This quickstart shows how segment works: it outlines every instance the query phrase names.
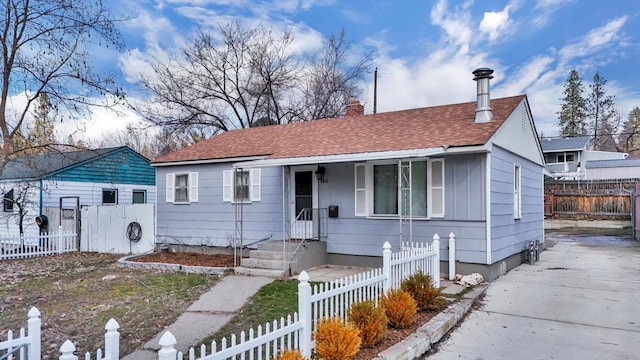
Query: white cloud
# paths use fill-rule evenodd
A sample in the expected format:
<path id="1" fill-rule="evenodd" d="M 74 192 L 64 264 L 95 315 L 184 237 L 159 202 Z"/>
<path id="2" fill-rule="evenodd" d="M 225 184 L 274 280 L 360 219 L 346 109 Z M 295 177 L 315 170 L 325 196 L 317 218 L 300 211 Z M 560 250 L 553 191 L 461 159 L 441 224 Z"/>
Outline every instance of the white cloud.
<path id="1" fill-rule="evenodd" d="M 458 53 L 465 54 L 469 51 L 473 33 L 472 28 L 472 20 L 468 8 L 472 2 L 466 1 L 462 6 L 457 6 L 453 12 L 449 12 L 446 0 L 440 0 L 432 9 L 430 13 L 430 18 L 432 23 L 439 26 L 444 30 L 445 34 L 444 40 L 448 43 L 455 45 L 458 49 Z"/>
<path id="2" fill-rule="evenodd" d="M 575 42 L 565 46 L 559 50 L 559 54 L 563 62 L 568 62 L 580 57 L 584 57 L 595 53 L 605 47 L 618 40 L 624 40 L 624 35 L 622 32 L 622 28 L 627 20 L 628 16 L 624 16 L 610 21 L 606 24 L 592 30 L 587 34 Z"/>
<path id="3" fill-rule="evenodd" d="M 501 32 L 506 30 L 509 25 L 509 13 L 511 6 L 507 5 L 502 11 L 498 12 L 485 12 L 482 21 L 480 22 L 479 29 L 482 33 L 487 34 L 492 42 L 496 40 L 501 34 Z"/>

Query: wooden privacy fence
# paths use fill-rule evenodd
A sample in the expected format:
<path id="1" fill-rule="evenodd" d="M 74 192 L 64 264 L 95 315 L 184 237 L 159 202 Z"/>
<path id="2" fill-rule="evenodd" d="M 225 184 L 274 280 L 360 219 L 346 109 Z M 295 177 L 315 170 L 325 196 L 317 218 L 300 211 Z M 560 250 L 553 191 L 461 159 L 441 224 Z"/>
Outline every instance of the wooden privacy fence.
<path id="1" fill-rule="evenodd" d="M 573 181 L 549 181 L 545 183 L 544 212 L 546 217 L 563 217 L 591 219 L 630 219 L 633 211 L 632 199 L 634 192 L 635 181 Z"/>
<path id="2" fill-rule="evenodd" d="M 0 236 L 0 260 L 11 259 L 21 259 L 77 251 L 77 234 L 70 232 L 65 232 L 61 225 L 56 233 L 44 233 L 40 235 L 26 235 Z"/>

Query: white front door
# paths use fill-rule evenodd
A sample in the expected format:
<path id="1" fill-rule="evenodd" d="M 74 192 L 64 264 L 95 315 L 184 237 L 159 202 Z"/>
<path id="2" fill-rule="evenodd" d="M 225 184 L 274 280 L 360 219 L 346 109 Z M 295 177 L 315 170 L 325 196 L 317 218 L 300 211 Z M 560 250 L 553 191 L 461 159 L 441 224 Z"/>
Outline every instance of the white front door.
<path id="1" fill-rule="evenodd" d="M 291 177 L 290 182 L 291 186 L 290 193 L 291 202 L 290 206 L 291 210 L 291 238 L 296 239 L 310 239 L 318 235 L 314 233 L 318 227 L 314 225 L 314 221 L 317 221 L 318 213 L 312 209 L 318 209 L 318 185 L 314 173 L 316 166 L 291 167 Z"/>

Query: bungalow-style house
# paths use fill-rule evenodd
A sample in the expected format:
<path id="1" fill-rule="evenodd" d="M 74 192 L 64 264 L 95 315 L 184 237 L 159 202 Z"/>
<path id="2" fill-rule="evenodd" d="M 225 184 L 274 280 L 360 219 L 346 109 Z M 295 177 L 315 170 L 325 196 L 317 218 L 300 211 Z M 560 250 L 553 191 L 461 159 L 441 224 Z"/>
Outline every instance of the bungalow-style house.
<path id="1" fill-rule="evenodd" d="M 578 136 L 576 137 L 562 137 L 544 138 L 540 141 L 546 164 L 546 168 L 550 175 L 553 179 L 574 180 L 581 180 L 586 178 L 585 171 L 586 161 L 618 159 L 623 159 L 627 158 L 628 154 L 619 152 L 599 151 L 592 150 L 590 144 L 591 136 Z"/>
<path id="2" fill-rule="evenodd" d="M 156 195 L 155 184 L 155 169 L 149 165 L 149 160 L 128 147 L 121 147 L 65 152 L 58 152 L 40 155 L 31 155 L 14 158 L 9 161 L 0 175 L 0 192 L 4 204 L 0 216 L 0 235 L 18 235 L 19 209 L 22 207 L 26 213 L 23 220 L 24 233 L 28 235 L 38 234 L 40 230 L 34 219 L 43 213 L 49 219 L 49 230 L 55 230 L 62 220 L 67 219 L 71 227 L 77 226 L 79 205 L 107 205 L 141 203 L 154 203 Z M 78 231 L 77 227 L 65 230 Z"/>
<path id="3" fill-rule="evenodd" d="M 474 71 L 478 92 L 475 102 L 365 115 L 363 106 L 356 102 L 350 103 L 345 117 L 229 131 L 154 160 L 151 165 L 156 167 L 158 194 L 156 239 L 162 244 L 225 247 L 277 241 L 273 249 L 287 253 L 287 241 L 294 238 L 293 254 L 316 242 L 326 246 L 326 254 L 316 257 L 329 264 L 376 266 L 381 264 L 382 246 L 387 241 L 397 250 L 404 241 L 431 242 L 436 232 L 441 238 L 441 267 L 445 270 L 448 261 L 457 261 L 457 273 L 481 272 L 490 281 L 523 261 L 523 247 L 533 240 L 543 240 L 543 157 L 526 95 L 489 99 L 489 83 L 493 70 L 483 68 Z M 453 232 L 456 237 L 456 259 L 447 258 L 448 236 Z M 242 259 L 242 266 L 266 266 L 270 260 Z M 299 244 L 305 238 L 320 241 Z"/>

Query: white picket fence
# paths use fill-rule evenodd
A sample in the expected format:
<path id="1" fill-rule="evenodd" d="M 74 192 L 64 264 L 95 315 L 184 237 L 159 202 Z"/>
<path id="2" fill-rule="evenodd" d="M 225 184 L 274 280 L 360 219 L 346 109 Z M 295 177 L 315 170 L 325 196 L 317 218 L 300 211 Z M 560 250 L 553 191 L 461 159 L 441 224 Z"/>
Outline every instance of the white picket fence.
<path id="1" fill-rule="evenodd" d="M 308 274 L 303 271 L 298 278 L 298 312 L 280 320 L 280 327 L 275 320 L 271 329 L 267 323 L 264 329 L 260 326 L 257 332 L 252 329 L 247 333 L 241 332 L 239 338 L 232 334 L 230 341 L 222 338 L 221 347 L 218 351 L 216 342 L 212 342 L 209 355 L 205 345 L 200 346 L 200 354 L 196 357 L 196 350 L 192 347 L 187 354 L 189 360 L 220 360 L 239 357 L 243 359 L 271 359 L 284 350 L 299 349 L 304 357 L 310 358 L 315 345 L 313 334 L 319 321 L 327 317 L 339 317 L 346 321 L 348 310 L 353 303 L 366 300 L 378 301 L 382 294 L 393 288 L 398 288 L 403 280 L 420 271 L 433 277 L 434 286 L 440 287 L 440 241 L 437 233 L 433 238 L 432 244 L 416 243 L 404 243 L 399 253 L 391 253 L 391 246 L 388 242 L 383 245 L 383 267 L 327 283 L 311 287 Z M 163 334 L 159 342 L 161 348 L 158 353 L 158 360 L 183 360 L 185 355 L 175 349 L 177 343 L 174 335 L 169 330 Z"/>
<path id="2" fill-rule="evenodd" d="M 20 328 L 18 337 L 14 337 L 13 331 L 9 330 L 7 333 L 7 339 L 3 341 L 0 338 L 0 359 L 17 360 L 41 360 L 41 325 L 40 312 L 36 307 L 32 307 L 28 313 L 27 330 Z M 110 319 L 105 326 L 105 348 L 104 352 L 100 349 L 97 350 L 95 360 L 119 360 L 119 341 L 120 335 L 118 331 L 119 325 L 114 319 Z M 59 360 L 78 360 L 78 357 L 73 354 L 76 350 L 74 345 L 70 340 L 66 340 L 60 348 L 60 353 Z M 85 355 L 85 360 L 91 360 L 91 355 L 88 351 Z"/>
<path id="3" fill-rule="evenodd" d="M 279 353 L 287 349 L 298 349 L 309 359 L 315 346 L 313 335 L 320 320 L 327 317 L 339 317 L 345 320 L 349 309 L 353 303 L 366 300 L 378 301 L 382 294 L 391 289 L 399 287 L 402 281 L 419 271 L 432 276 L 435 286 L 439 287 L 440 275 L 440 241 L 437 233 L 433 238 L 432 244 L 414 243 L 404 243 L 398 253 L 391 253 L 391 246 L 388 242 L 383 245 L 383 267 L 326 283 L 311 287 L 308 274 L 303 271 L 298 278 L 298 312 L 247 332 L 241 332 L 239 336 L 232 335 L 228 341 L 225 337 L 220 343 L 212 342 L 209 351 L 204 344 L 199 349 L 199 355 L 196 357 L 196 349 L 191 348 L 187 354 L 188 360 L 220 360 L 232 358 L 266 360 L 274 358 Z M 41 359 L 41 329 L 40 312 L 34 307 L 29 311 L 27 332 L 23 327 L 16 339 L 10 330 L 7 339 L 0 342 L 0 359 L 39 360 Z M 112 318 L 105 326 L 105 348 L 104 353 L 99 348 L 96 352 L 95 360 L 119 360 L 119 324 Z M 183 360 L 185 355 L 175 349 L 177 342 L 173 334 L 167 330 L 159 341 L 160 349 L 158 353 L 158 360 Z M 77 360 L 76 349 L 72 342 L 68 340 L 60 348 L 59 360 Z M 84 360 L 91 360 L 91 353 L 85 353 Z M 455 238 L 452 232 L 450 240 Z"/>
<path id="4" fill-rule="evenodd" d="M 30 235 L 0 236 L 0 260 L 11 259 L 21 259 L 77 251 L 77 234 L 69 231 L 65 232 L 61 226 L 59 226 L 57 233 L 47 233 L 40 235 Z"/>

